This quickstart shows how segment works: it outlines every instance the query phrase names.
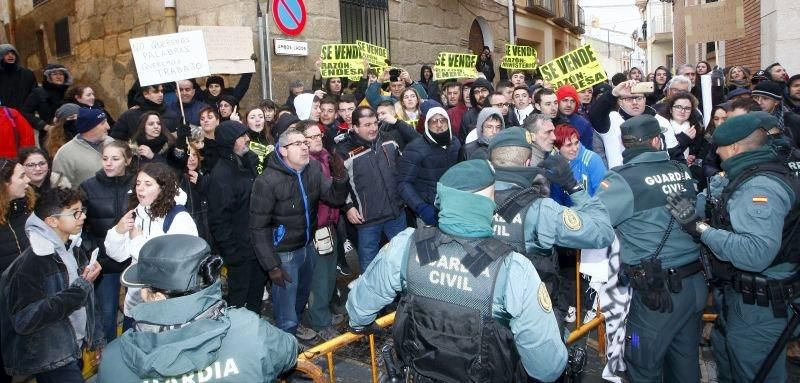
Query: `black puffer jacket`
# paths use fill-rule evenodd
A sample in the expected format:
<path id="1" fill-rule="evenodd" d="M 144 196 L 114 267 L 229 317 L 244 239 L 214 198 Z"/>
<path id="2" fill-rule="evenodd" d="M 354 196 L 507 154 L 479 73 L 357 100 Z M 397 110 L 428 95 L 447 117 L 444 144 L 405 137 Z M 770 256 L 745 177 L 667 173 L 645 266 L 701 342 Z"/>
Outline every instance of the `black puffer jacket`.
<path id="1" fill-rule="evenodd" d="M 7 214 L 8 219 L 6 224 L 0 225 L 0 273 L 6 270 L 11 263 L 29 246 L 29 241 L 24 229 L 26 220 L 31 212 L 27 210 L 26 202 L 26 198 L 11 200 L 9 210 Z"/>
<path id="2" fill-rule="evenodd" d="M 329 180 L 324 177 L 320 163 L 313 160 L 299 173 L 289 168 L 283 161 L 278 150 L 268 157 L 266 168 L 253 185 L 250 210 L 250 230 L 255 250 L 260 263 L 265 270 L 269 270 L 280 265 L 281 261 L 276 252 L 286 252 L 295 250 L 309 244 L 313 237 L 313 230 L 316 226 L 318 204 L 320 200 L 331 206 L 341 206 L 347 195 L 347 179 Z M 275 234 L 282 231 L 283 235 L 275 239 Z"/>
<path id="3" fill-rule="evenodd" d="M 85 195 L 85 206 L 87 210 L 86 218 L 82 233 L 83 243 L 83 248 L 99 248 L 98 261 L 102 267 L 104 273 L 120 273 L 131 261 L 120 263 L 113 260 L 106 255 L 104 243 L 107 232 L 128 212 L 130 193 L 135 183 L 135 174 L 131 173 L 116 177 L 108 177 L 102 169 L 97 172 L 95 176 L 85 181 L 80 185 L 80 189 Z"/>
<path id="4" fill-rule="evenodd" d="M 157 112 L 161 119 L 162 126 L 167 128 L 170 133 L 176 132 L 179 124 L 179 117 L 175 112 L 167 108 L 165 103 L 157 104 L 145 99 L 141 94 L 136 96 L 135 101 L 139 107 L 135 109 L 130 109 L 122 113 L 111 129 L 110 136 L 118 140 L 127 141 L 133 136 L 137 129 L 142 115 L 146 112 L 150 111 Z"/>
<path id="5" fill-rule="evenodd" d="M 33 128 L 41 132 L 47 124 L 53 124 L 56 110 L 63 104 L 64 95 L 68 87 L 66 84 L 58 85 L 52 84 L 45 80 L 41 88 L 35 88 L 28 97 L 22 109 L 23 114 Z"/>
<path id="6" fill-rule="evenodd" d="M 226 124 L 239 124 L 233 121 L 226 121 L 219 126 L 216 132 L 216 140 L 220 157 L 207 178 L 206 193 L 208 204 L 208 222 L 215 245 L 226 264 L 233 265 L 241 264 L 253 256 L 250 234 L 248 227 L 249 222 L 250 192 L 257 173 L 258 156 L 249 150 L 242 158 L 233 152 L 234 143 L 239 136 L 233 129 L 226 127 Z"/>
<path id="7" fill-rule="evenodd" d="M 357 208 L 364 220 L 363 227 L 382 223 L 395 218 L 399 215 L 403 206 L 403 202 L 397 188 L 397 165 L 400 155 L 398 146 L 395 142 L 380 136 L 373 142 L 366 141 L 353 132 L 350 132 L 347 139 L 337 145 L 337 151 L 344 160 L 350 179 L 350 194 L 341 212 L 346 212 L 353 207 Z"/>
<path id="8" fill-rule="evenodd" d="M 425 135 L 419 137 L 407 145 L 398 163 L 398 190 L 404 200 L 411 208 L 416 210 L 423 204 L 433 205 L 436 194 L 436 184 L 444 173 L 451 167 L 457 163 L 461 146 L 460 142 L 456 137 L 452 137 L 451 142 L 445 147 L 440 146 L 429 137 Z"/>
<path id="9" fill-rule="evenodd" d="M 0 60 L 0 105 L 16 109 L 21 110 L 25 101 L 33 89 L 37 87 L 37 81 L 32 71 L 19 65 L 21 59 L 16 49 L 11 44 L 0 44 L 0 58 L 9 52 L 13 52 L 17 57 L 17 61 L 13 64 L 7 64 L 4 60 Z"/>

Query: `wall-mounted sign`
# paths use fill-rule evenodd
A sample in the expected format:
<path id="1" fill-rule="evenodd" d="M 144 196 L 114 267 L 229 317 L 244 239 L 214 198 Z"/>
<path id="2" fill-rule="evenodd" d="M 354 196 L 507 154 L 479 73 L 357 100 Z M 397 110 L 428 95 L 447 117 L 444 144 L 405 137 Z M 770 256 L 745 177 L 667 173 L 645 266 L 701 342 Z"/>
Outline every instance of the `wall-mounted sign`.
<path id="1" fill-rule="evenodd" d="M 308 56 L 308 43 L 304 41 L 299 41 L 278 39 L 274 39 L 274 47 L 276 56 L 277 55 L 304 56 Z"/>

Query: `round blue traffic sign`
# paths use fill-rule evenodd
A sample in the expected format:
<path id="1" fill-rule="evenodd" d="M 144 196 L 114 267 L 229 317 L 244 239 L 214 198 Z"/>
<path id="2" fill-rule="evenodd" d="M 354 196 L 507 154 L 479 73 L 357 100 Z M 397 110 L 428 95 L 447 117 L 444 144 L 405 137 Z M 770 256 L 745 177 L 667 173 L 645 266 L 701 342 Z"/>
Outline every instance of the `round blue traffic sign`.
<path id="1" fill-rule="evenodd" d="M 280 30 L 287 35 L 297 35 L 301 33 L 307 21 L 307 15 L 303 0 L 273 0 L 272 4 L 273 16 L 276 23 Z"/>

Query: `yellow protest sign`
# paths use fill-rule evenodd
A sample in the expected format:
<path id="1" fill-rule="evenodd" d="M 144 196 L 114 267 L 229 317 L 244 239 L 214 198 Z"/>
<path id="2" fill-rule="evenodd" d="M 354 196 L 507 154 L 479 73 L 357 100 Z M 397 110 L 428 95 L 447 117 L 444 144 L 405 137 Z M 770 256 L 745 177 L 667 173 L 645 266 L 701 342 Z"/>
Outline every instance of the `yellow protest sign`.
<path id="1" fill-rule="evenodd" d="M 597 58 L 597 54 L 590 45 L 585 45 L 551 61 L 543 65 L 539 68 L 544 80 L 552 84 L 554 89 L 566 84 L 570 84 L 580 91 L 607 80 L 606 73 Z"/>
<path id="2" fill-rule="evenodd" d="M 372 44 L 362 41 L 356 39 L 356 44 L 360 47 L 363 57 L 367 58 L 371 67 L 378 68 L 383 68 L 387 66 L 386 62 L 388 58 L 388 49 Z"/>
<path id="3" fill-rule="evenodd" d="M 537 65 L 537 53 L 534 47 L 526 46 L 522 46 L 509 44 L 505 44 L 505 54 L 501 63 L 500 67 L 507 69 L 520 69 L 529 70 L 536 69 Z"/>
<path id="4" fill-rule="evenodd" d="M 454 78 L 474 78 L 477 74 L 476 66 L 477 60 L 477 55 L 460 53 L 449 53 L 441 52 L 438 56 L 433 69 L 433 74 L 434 80 L 440 80 Z"/>
<path id="5" fill-rule="evenodd" d="M 322 78 L 341 77 L 356 78 L 361 77 L 364 73 L 363 58 L 361 48 L 356 44 L 327 44 L 322 46 L 321 53 L 322 64 L 320 71 Z"/>

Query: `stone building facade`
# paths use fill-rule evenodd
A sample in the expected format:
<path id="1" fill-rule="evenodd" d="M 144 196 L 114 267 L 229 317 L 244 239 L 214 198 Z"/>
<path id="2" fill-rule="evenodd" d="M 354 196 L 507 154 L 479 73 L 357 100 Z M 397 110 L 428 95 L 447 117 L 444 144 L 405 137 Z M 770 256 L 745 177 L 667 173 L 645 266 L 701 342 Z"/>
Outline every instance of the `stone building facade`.
<path id="1" fill-rule="evenodd" d="M 165 16 L 164 0 L 0 0 L 0 15 L 4 24 L 5 38 L 0 34 L 0 40 L 14 43 L 19 51 L 22 64 L 35 71 L 41 81 L 41 69 L 47 63 L 58 62 L 68 67 L 79 82 L 91 85 L 99 98 L 104 100 L 112 114 L 117 115 L 125 110 L 126 93 L 135 81 L 135 69 L 128 39 L 167 33 L 168 21 Z M 272 56 L 272 99 L 282 103 L 288 95 L 288 83 L 296 79 L 302 80 L 307 88 L 311 86 L 314 64 L 322 44 L 341 42 L 345 22 L 340 12 L 345 3 L 350 7 L 362 4 L 384 8 L 381 15 L 387 19 L 389 53 L 393 65 L 406 68 L 415 80 L 422 65 L 432 63 L 440 51 L 463 52 L 485 45 L 492 48 L 498 66 L 509 32 L 507 1 L 496 0 L 304 0 L 309 20 L 300 36 L 283 36 L 270 15 L 266 15 L 271 36 L 266 48 L 273 49 L 272 41 L 275 37 L 308 42 L 308 56 Z M 579 46 L 582 29 L 582 11 L 575 0 L 515 0 L 513 19 L 518 43 L 536 46 L 542 61 L 547 61 Z M 236 0 L 175 0 L 177 25 L 213 25 L 250 27 L 253 31 L 253 42 L 257 44 L 256 2 Z M 261 80 L 257 70 L 245 99 L 241 103 L 243 107 L 257 104 L 261 95 Z M 228 76 L 227 81 L 232 86 L 238 76 Z M 263 8 L 272 1 L 262 1 Z"/>

